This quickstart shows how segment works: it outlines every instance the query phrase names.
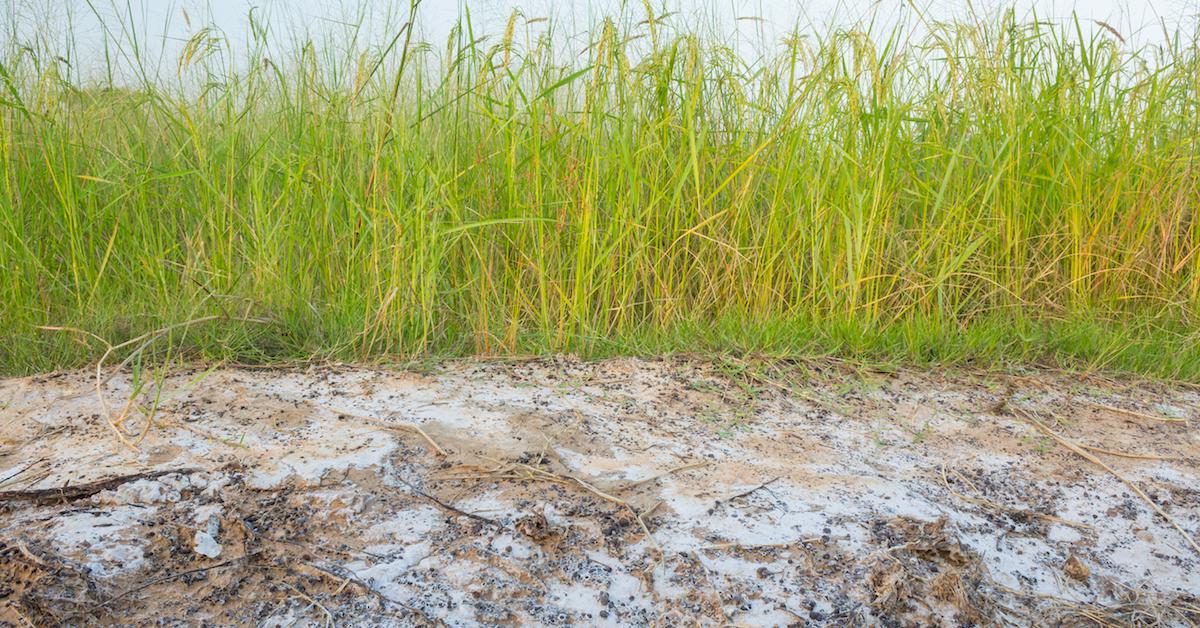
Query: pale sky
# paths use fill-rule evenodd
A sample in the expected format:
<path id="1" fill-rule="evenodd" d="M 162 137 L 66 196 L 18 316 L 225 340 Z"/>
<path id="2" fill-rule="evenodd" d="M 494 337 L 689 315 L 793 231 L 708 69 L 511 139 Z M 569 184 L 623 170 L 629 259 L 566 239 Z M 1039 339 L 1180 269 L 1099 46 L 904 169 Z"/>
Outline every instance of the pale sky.
<path id="1" fill-rule="evenodd" d="M 0 18 L 4 23 L 0 38 L 28 40 L 35 33 L 55 47 L 70 39 L 77 45 L 71 61 L 78 67 L 103 64 L 103 33 L 125 41 L 134 33 L 143 48 L 172 68 L 184 41 L 203 24 L 213 24 L 224 33 L 234 54 L 247 41 L 250 11 L 270 25 L 273 36 L 284 42 L 302 32 L 342 44 L 346 38 L 349 23 L 368 25 L 360 34 L 360 45 L 380 45 L 407 17 L 407 0 L 78 0 L 0 0 Z M 660 14 L 671 10 L 675 24 L 712 24 L 728 42 L 740 48 L 775 42 L 795 25 L 820 29 L 831 24 L 852 25 L 874 16 L 876 28 L 914 16 L 907 0 L 649 0 Z M 915 0 L 927 20 L 949 19 L 1006 7 L 1047 20 L 1066 20 L 1076 11 L 1085 28 L 1094 29 L 1096 20 L 1116 27 L 1134 46 L 1161 40 L 1164 24 L 1169 31 L 1194 22 L 1200 14 L 1199 0 Z M 602 16 L 619 13 L 624 5 L 627 15 L 644 15 L 641 0 L 424 0 L 418 13 L 419 37 L 441 47 L 453 23 L 469 8 L 476 33 L 493 34 L 501 31 L 515 7 L 527 18 L 554 17 L 560 35 L 580 32 Z"/>

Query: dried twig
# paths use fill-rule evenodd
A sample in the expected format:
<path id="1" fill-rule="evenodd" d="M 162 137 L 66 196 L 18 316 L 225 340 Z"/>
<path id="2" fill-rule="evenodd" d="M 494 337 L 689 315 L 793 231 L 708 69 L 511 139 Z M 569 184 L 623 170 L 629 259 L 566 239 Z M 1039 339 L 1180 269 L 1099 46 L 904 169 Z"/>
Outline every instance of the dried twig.
<path id="1" fill-rule="evenodd" d="M 351 412 L 309 400 L 301 400 L 302 402 L 315 407 L 321 408 L 339 415 L 353 418 L 369 424 L 388 429 L 405 430 L 416 433 L 422 437 L 439 456 L 444 456 L 448 453 L 418 425 L 410 422 L 390 421 Z"/>
<path id="2" fill-rule="evenodd" d="M 1092 454 L 1068 439 L 1055 432 L 1035 417 L 1032 413 L 1017 406 L 1010 406 L 1015 413 L 1025 420 L 1069 450 L 1100 467 L 1125 484 L 1138 496 L 1148 504 L 1153 510 L 1176 530 L 1196 553 L 1200 555 L 1200 545 L 1177 522 L 1139 487 L 1136 483 L 1122 475 L 1110 466 Z"/>
<path id="3" fill-rule="evenodd" d="M 523 463 L 513 463 L 508 469 L 518 468 L 527 472 L 528 476 L 524 478 L 520 476 L 508 476 L 512 479 L 539 479 L 556 482 L 563 484 L 574 484 L 603 499 L 626 509 L 634 518 L 650 543 L 654 545 L 654 540 L 641 514 L 627 501 L 603 491 L 586 481 L 570 475 L 555 473 Z"/>
<path id="4" fill-rule="evenodd" d="M 640 486 L 651 483 L 669 475 L 686 470 L 703 467 L 709 464 L 706 460 L 679 466 L 631 483 L 624 487 L 622 490 L 631 490 Z"/>
<path id="5" fill-rule="evenodd" d="M 0 487 L 6 484 L 23 474 L 35 466 L 48 460 L 48 459 L 44 457 L 27 464 L 19 469 L 0 479 Z"/>
<path id="6" fill-rule="evenodd" d="M 1119 457 L 1133 459 L 1167 461 L 1176 460 L 1175 457 L 1144 454 L 1135 454 L 1110 450 L 1083 444 L 1078 444 L 1081 448 L 1098 453 Z"/>
<path id="7" fill-rule="evenodd" d="M 429 618 L 423 611 L 391 598 L 385 595 L 344 568 L 336 565 L 323 566 L 310 562 L 299 563 L 331 578 L 335 578 L 341 582 L 335 595 L 349 584 L 353 584 L 380 602 L 383 606 L 392 605 L 398 606 L 410 612 L 429 620 Z"/>
<path id="8" fill-rule="evenodd" d="M 241 556 L 216 564 L 184 571 L 152 579 L 142 584 L 127 590 L 113 597 L 98 605 L 98 607 L 106 607 L 119 600 L 156 585 L 192 575 L 226 567 L 245 562 L 263 551 L 262 549 L 256 549 Z"/>
<path id="9" fill-rule="evenodd" d="M 116 345 L 112 344 L 94 333 L 75 328 L 43 326 L 44 330 L 84 334 L 103 343 L 107 348 L 96 363 L 94 388 L 103 417 L 120 442 L 134 451 L 139 451 L 137 445 L 127 439 L 120 426 L 127 417 L 133 402 L 132 396 L 128 401 L 120 417 L 114 420 L 103 393 L 104 386 L 148 347 L 161 337 L 175 330 L 188 328 L 201 324 L 218 320 L 267 324 L 271 324 L 272 320 L 249 317 L 233 317 L 226 315 L 212 315 L 181 322 L 146 333 Z M 104 364 L 114 352 L 132 345 L 138 345 L 113 370 L 106 378 L 103 374 Z M 60 400 L 72 399 L 86 393 L 80 393 L 60 398 Z"/>
<path id="10" fill-rule="evenodd" d="M 317 600 L 289 582 L 284 582 L 283 584 L 294 591 L 298 595 L 306 601 L 310 603 L 310 606 L 315 606 L 322 612 L 325 617 L 325 626 L 334 626 L 334 617 L 331 611 Z"/>
<path id="11" fill-rule="evenodd" d="M 1112 406 L 1089 400 L 1084 400 L 1089 404 L 1103 410 L 1136 418 L 1167 423 L 1184 424 L 1188 422 L 1186 419 L 1160 416 L 1143 413 L 1114 406 Z"/>
<path id="12" fill-rule="evenodd" d="M 941 467 L 941 477 L 943 485 L 950 494 L 964 501 L 1014 515 L 1032 517 L 1084 530 L 1094 530 L 1093 526 L 1084 523 L 1072 521 L 1055 516 L 1027 509 L 1012 507 L 979 497 L 974 497 L 957 492 L 950 486 L 944 463 Z M 967 479 L 956 472 L 957 476 L 967 484 L 971 484 Z"/>
<path id="13" fill-rule="evenodd" d="M 781 476 L 775 476 L 770 479 L 750 489 L 724 499 L 717 500 L 713 506 L 715 508 L 720 506 L 742 498 L 747 497 L 781 479 Z"/>
<path id="14" fill-rule="evenodd" d="M 808 543 L 812 543 L 823 540 L 821 537 L 812 537 L 808 538 L 803 538 L 777 543 L 767 543 L 745 544 L 737 542 L 725 542 L 699 547 L 698 550 L 703 551 L 740 550 L 769 550 L 790 548 L 798 544 Z"/>
<path id="15" fill-rule="evenodd" d="M 467 512 L 444 502 L 433 496 L 417 488 L 407 481 L 401 480 L 413 493 L 433 503 L 446 511 L 478 521 L 502 530 L 506 527 L 499 522 L 473 513 Z"/>
<path id="16" fill-rule="evenodd" d="M 199 470 L 191 467 L 181 469 L 167 469 L 126 475 L 74 486 L 67 486 L 43 489 L 0 492 L 0 502 L 9 501 L 32 501 L 39 504 L 49 504 L 76 500 L 92 496 L 102 491 L 113 489 L 130 482 L 145 479 L 151 479 L 174 473 L 185 474 L 195 473 Z"/>

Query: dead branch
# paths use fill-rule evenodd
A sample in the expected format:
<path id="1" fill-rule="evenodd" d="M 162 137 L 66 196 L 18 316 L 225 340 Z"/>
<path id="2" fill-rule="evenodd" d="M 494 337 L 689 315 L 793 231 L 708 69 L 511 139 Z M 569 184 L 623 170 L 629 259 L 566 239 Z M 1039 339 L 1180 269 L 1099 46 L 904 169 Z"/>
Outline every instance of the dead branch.
<path id="1" fill-rule="evenodd" d="M 417 488 L 407 481 L 401 480 L 413 493 L 431 502 L 450 513 L 466 517 L 497 528 L 502 530 L 506 527 L 497 521 L 472 513 L 464 511 L 440 500 Z"/>
<path id="2" fill-rule="evenodd" d="M 65 486 L 53 488 L 17 491 L 6 491 L 0 492 L 0 502 L 11 501 L 32 501 L 40 505 L 67 502 L 85 498 L 106 490 L 111 490 L 130 482 L 145 479 L 152 479 L 173 473 L 186 474 L 198 472 L 196 468 L 182 468 L 151 471 L 121 476 L 74 486 Z"/>

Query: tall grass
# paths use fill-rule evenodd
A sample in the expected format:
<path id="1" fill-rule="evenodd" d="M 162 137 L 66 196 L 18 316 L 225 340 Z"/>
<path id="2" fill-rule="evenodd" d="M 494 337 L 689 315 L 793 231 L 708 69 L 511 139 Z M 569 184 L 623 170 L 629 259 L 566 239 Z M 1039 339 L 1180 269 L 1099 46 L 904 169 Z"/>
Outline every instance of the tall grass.
<path id="1" fill-rule="evenodd" d="M 794 35 L 753 61 L 704 35 L 649 14 L 602 20 L 574 52 L 558 32 L 515 13 L 501 37 L 481 39 L 464 20 L 446 42 L 424 43 L 398 27 L 376 46 L 299 43 L 280 54 L 257 23 L 249 53 L 234 60 L 218 32 L 200 28 L 169 73 L 148 72 L 134 48 L 108 50 L 123 79 L 79 80 L 53 52 L 12 46 L 0 61 L 0 371 L 20 372 L 81 364 L 105 349 L 85 335 L 48 331 L 39 326 L 70 326 L 115 342 L 201 315 L 268 317 L 265 327 L 228 320 L 190 329 L 175 342 L 203 356 L 255 360 L 312 356 L 352 359 L 454 353 L 758 350 L 789 354 L 817 352 L 902 360 L 1045 360 L 1200 380 L 1200 216 L 1200 29 L 1167 32 L 1161 45 L 1134 50 L 1109 30 L 1020 19 L 1010 13 L 972 23 L 926 24 L 917 38 L 840 29 Z"/>

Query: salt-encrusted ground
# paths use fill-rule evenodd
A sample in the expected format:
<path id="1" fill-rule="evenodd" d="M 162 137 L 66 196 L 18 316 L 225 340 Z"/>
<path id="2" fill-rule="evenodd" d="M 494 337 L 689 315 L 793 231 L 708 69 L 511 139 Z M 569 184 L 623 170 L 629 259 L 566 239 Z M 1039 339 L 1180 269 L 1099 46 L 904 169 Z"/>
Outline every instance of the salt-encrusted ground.
<path id="1" fill-rule="evenodd" d="M 0 380 L 0 619 L 15 623 L 416 624 L 758 625 L 874 623 L 1017 624 L 1112 622 L 1188 625 L 1200 622 L 1200 436 L 1200 393 L 1187 387 L 1043 372 L 1020 376 L 961 372 L 864 372 L 833 363 L 788 364 L 701 359 L 581 361 L 563 359 L 501 363 L 455 362 L 422 371 L 335 367 L 285 370 L 223 368 L 178 373 L 140 387 L 124 372 L 101 384 L 105 405 L 98 402 L 93 372 Z M 1129 483 L 1162 508 L 1164 518 Z"/>

